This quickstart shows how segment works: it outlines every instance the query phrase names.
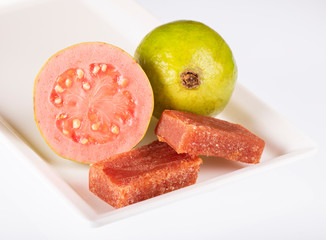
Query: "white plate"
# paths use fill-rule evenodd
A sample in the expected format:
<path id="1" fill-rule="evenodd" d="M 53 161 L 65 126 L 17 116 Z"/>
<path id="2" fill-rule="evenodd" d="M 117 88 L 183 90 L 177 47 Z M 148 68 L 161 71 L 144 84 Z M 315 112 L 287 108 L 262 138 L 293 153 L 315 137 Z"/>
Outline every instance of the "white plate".
<path id="1" fill-rule="evenodd" d="M 58 193 L 73 208 L 95 226 L 111 222 L 176 200 L 238 179 L 250 174 L 273 168 L 282 164 L 308 156 L 315 152 L 315 144 L 305 136 L 300 133 L 278 114 L 263 103 L 242 86 L 239 79 L 234 93 L 230 102 L 224 112 L 218 117 L 243 125 L 265 140 L 266 144 L 261 163 L 257 165 L 247 165 L 225 160 L 210 158 L 205 158 L 196 184 L 182 189 L 116 210 L 98 198 L 88 191 L 88 166 L 63 159 L 55 154 L 47 145 L 42 138 L 35 124 L 33 114 L 33 87 L 34 79 L 42 66 L 51 55 L 60 50 L 76 43 L 88 41 L 102 41 L 116 45 L 133 55 L 135 48 L 145 34 L 161 23 L 132 1 L 100 1 L 35 1 L 0 9 L 0 64 L 1 68 L 0 77 L 0 139 L 16 156 L 25 161 Z M 154 128 L 157 120 L 152 120 L 150 127 L 141 144 L 148 143 L 155 139 Z"/>

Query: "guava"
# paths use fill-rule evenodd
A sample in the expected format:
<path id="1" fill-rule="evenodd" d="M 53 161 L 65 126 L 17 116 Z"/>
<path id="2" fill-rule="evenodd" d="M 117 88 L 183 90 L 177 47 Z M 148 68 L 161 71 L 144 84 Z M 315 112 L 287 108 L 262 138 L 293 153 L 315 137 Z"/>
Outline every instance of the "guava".
<path id="1" fill-rule="evenodd" d="M 171 109 L 190 112 L 203 115 L 215 115 L 221 112 L 227 104 L 232 94 L 237 77 L 237 68 L 236 63 L 230 48 L 221 36 L 214 30 L 202 23 L 194 21 L 181 20 L 162 25 L 156 28 L 146 35 L 137 48 L 134 56 L 137 61 L 145 71 L 151 83 L 154 93 L 154 115 L 159 118 L 164 109 Z"/>
<path id="2" fill-rule="evenodd" d="M 154 102 L 152 89 L 147 77 L 143 70 L 131 56 L 122 50 L 112 45 L 98 42 L 88 42 L 71 46 L 53 55 L 45 64 L 35 79 L 34 90 L 34 114 L 37 125 L 43 137 L 49 146 L 59 155 L 65 158 L 84 163 L 93 163 L 104 159 L 114 154 L 128 151 L 140 141 L 146 132 L 152 115 Z"/>

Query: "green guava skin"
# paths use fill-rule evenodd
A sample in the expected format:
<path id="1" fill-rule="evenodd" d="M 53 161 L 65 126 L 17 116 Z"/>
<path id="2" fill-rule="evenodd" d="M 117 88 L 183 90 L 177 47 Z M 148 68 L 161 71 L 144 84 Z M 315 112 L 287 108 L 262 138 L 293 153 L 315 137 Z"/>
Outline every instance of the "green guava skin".
<path id="1" fill-rule="evenodd" d="M 218 33 L 204 24 L 195 21 L 182 20 L 168 23 L 158 27 L 146 35 L 137 48 L 135 52 L 135 58 L 144 70 L 150 80 L 154 94 L 154 116 L 158 118 L 165 109 L 171 109 L 190 112 L 202 115 L 207 115 L 214 116 L 222 111 L 229 101 L 233 91 L 237 77 L 237 67 L 231 51 L 228 45 Z M 181 74 L 186 71 L 194 72 L 199 75 L 200 84 L 198 87 L 189 89 L 182 84 Z"/>

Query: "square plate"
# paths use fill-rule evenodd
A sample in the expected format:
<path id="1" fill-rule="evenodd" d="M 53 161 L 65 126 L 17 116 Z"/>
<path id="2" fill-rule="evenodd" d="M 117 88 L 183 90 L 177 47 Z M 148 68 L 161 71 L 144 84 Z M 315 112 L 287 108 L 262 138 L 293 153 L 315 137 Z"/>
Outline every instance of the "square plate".
<path id="1" fill-rule="evenodd" d="M 153 17 L 133 1 L 98 0 L 94 1 L 49 1 L 30 1 L 19 5 L 13 5 L 0 9 L 0 28 L 2 35 L 0 39 L 0 65 L 2 69 L 0 73 L 0 140 L 19 158 L 35 169 L 42 179 L 47 182 L 65 201 L 72 208 L 95 226 L 115 221 L 140 212 L 219 186 L 251 174 L 272 168 L 313 154 L 316 148 L 314 143 L 292 126 L 282 117 L 252 94 L 238 82 L 230 102 L 219 118 L 241 124 L 265 140 L 266 144 L 260 165 L 248 165 L 230 161 L 208 157 L 204 157 L 204 163 L 202 167 L 196 184 L 173 192 L 119 209 L 115 209 L 92 194 L 88 189 L 88 165 L 81 164 L 65 160 L 57 155 L 50 149 L 42 138 L 34 121 L 33 112 L 33 86 L 35 77 L 42 66 L 51 55 L 66 47 L 80 42 L 93 41 L 107 42 L 118 46 L 132 55 L 140 40 L 151 30 L 161 23 Z M 148 132 L 140 144 L 146 144 L 156 139 L 153 131 L 158 120 L 152 119 Z"/>

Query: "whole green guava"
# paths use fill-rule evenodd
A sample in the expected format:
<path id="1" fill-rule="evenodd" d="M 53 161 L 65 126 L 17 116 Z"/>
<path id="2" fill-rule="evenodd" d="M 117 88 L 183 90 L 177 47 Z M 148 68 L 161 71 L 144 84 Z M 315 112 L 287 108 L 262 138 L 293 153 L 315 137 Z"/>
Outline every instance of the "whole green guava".
<path id="1" fill-rule="evenodd" d="M 135 58 L 147 74 L 153 88 L 155 105 L 154 108 L 154 115 L 158 118 L 165 109 L 171 109 L 190 112 L 203 115 L 215 115 L 221 112 L 229 101 L 233 91 L 237 77 L 237 67 L 231 51 L 228 45 L 218 33 L 209 27 L 202 23 L 194 21 L 181 20 L 162 25 L 156 28 L 145 36 L 137 48 L 135 54 Z"/>

